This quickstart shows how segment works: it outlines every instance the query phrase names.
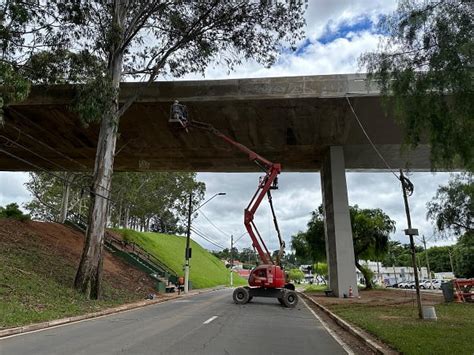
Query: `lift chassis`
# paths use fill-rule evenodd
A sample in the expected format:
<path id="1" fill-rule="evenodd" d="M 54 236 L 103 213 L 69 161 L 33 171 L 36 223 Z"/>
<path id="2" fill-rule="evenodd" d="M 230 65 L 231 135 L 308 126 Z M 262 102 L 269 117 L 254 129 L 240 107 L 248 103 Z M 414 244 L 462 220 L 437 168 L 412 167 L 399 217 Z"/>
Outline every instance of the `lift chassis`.
<path id="1" fill-rule="evenodd" d="M 298 298 L 293 284 L 286 282 L 286 276 L 280 264 L 284 251 L 285 245 L 280 232 L 272 201 L 271 190 L 278 189 L 278 176 L 281 171 L 281 165 L 267 160 L 247 147 L 233 140 L 208 123 L 196 121 L 189 118 L 186 106 L 176 101 L 171 107 L 169 123 L 187 131 L 191 128 L 195 128 L 207 131 L 218 137 L 239 150 L 247 154 L 249 159 L 264 171 L 265 175 L 260 178 L 257 190 L 244 212 L 244 225 L 252 241 L 252 245 L 258 253 L 261 263 L 251 271 L 249 278 L 249 286 L 235 288 L 233 295 L 233 301 L 238 304 L 244 304 L 250 301 L 254 297 L 262 297 L 277 298 L 282 305 L 292 308 L 298 303 Z M 274 260 L 254 223 L 254 216 L 262 201 L 267 196 L 271 210 L 275 229 L 279 240 L 280 248 L 278 254 Z"/>

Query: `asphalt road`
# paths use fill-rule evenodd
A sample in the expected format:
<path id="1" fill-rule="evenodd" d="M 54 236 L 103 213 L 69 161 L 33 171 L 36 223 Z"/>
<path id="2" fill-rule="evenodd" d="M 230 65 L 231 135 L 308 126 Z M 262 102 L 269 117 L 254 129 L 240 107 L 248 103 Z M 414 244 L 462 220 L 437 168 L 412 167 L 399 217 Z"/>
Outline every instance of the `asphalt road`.
<path id="1" fill-rule="evenodd" d="M 250 355 L 285 354 L 292 355 L 315 354 L 346 354 L 346 352 L 314 316 L 302 301 L 293 309 L 283 308 L 275 299 L 254 298 L 251 303 L 244 305 L 237 305 L 232 302 L 232 290 L 226 289 L 163 303 L 123 313 L 17 336 L 0 340 L 0 355 L 43 354 L 184 354 L 243 354 Z"/>

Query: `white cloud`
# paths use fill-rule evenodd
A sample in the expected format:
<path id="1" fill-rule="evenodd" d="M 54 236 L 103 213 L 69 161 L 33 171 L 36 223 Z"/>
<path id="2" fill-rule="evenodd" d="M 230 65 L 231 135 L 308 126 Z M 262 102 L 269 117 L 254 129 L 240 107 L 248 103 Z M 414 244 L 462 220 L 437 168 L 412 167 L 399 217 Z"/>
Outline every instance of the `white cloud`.
<path id="1" fill-rule="evenodd" d="M 28 174 L 24 173 L 0 172 L 0 206 L 15 202 L 21 206 L 22 204 L 31 200 L 31 196 L 23 184 L 28 181 Z"/>

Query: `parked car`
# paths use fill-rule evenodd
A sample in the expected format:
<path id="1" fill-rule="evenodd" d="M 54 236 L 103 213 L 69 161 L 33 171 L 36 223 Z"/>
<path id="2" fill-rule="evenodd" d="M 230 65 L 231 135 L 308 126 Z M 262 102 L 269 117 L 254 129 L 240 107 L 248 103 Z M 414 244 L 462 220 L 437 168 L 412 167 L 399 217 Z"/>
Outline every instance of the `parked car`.
<path id="1" fill-rule="evenodd" d="M 409 282 L 404 281 L 399 283 L 398 284 L 398 288 L 406 288 L 406 287 L 408 283 Z"/>
<path id="2" fill-rule="evenodd" d="M 432 282 L 435 280 L 423 280 L 421 281 L 420 282 L 420 288 L 423 289 L 431 289 L 432 287 L 431 288 Z"/>
<path id="3" fill-rule="evenodd" d="M 408 283 L 405 288 L 415 289 L 415 281 L 412 281 Z"/>
<path id="4" fill-rule="evenodd" d="M 441 289 L 441 284 L 445 282 L 446 281 L 442 280 L 436 279 L 437 280 L 433 280 L 433 289 Z"/>

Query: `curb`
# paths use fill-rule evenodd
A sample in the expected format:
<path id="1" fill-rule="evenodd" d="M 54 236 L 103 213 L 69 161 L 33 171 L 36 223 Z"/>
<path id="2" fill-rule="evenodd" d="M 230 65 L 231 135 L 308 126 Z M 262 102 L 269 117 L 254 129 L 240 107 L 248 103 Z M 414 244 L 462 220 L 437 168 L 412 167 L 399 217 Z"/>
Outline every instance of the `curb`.
<path id="1" fill-rule="evenodd" d="M 190 297 L 204 293 L 220 290 L 225 288 L 225 286 L 218 286 L 218 287 L 193 291 L 187 294 L 177 295 L 160 299 L 140 301 L 102 310 L 95 312 L 82 315 L 59 319 L 12 328 L 0 330 L 0 340 L 5 337 L 14 335 L 21 334 L 44 329 L 61 325 L 73 323 L 89 319 L 91 319 L 103 316 L 117 314 L 123 312 L 161 303 L 177 299 Z"/>
<path id="2" fill-rule="evenodd" d="M 330 317 L 332 319 L 342 328 L 350 333 L 363 343 L 369 347 L 373 351 L 378 354 L 392 354 L 397 353 L 396 350 L 388 351 L 374 341 L 368 338 L 368 334 L 364 334 L 361 330 L 357 329 L 353 326 L 329 310 L 329 309 L 318 303 L 312 298 L 305 294 L 301 292 L 298 293 L 306 299 L 311 302 Z"/>

